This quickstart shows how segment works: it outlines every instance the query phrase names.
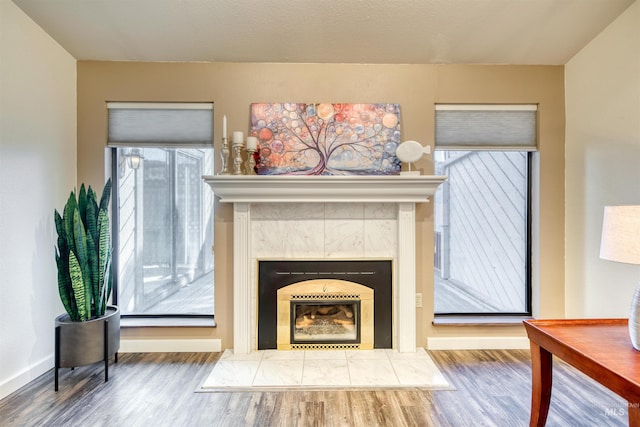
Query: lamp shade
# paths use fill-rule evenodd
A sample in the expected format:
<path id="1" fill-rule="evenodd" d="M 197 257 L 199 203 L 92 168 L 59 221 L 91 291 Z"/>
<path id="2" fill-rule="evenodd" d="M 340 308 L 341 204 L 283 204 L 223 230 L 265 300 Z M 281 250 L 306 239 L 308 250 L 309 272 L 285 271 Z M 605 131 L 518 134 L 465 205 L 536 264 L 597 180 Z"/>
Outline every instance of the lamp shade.
<path id="1" fill-rule="evenodd" d="M 613 261 L 632 264 L 640 264 L 640 205 L 629 205 L 625 206 L 605 206 L 604 213 L 601 243 L 600 254 L 600 258 Z"/>

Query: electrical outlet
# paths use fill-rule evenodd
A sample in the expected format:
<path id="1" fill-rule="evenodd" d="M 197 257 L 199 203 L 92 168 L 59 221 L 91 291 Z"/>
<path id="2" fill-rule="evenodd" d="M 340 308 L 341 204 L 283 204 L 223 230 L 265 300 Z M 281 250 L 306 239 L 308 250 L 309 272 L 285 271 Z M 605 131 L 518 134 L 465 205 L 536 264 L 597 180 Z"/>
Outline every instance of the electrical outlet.
<path id="1" fill-rule="evenodd" d="M 422 307 L 422 293 L 416 293 L 416 307 Z"/>

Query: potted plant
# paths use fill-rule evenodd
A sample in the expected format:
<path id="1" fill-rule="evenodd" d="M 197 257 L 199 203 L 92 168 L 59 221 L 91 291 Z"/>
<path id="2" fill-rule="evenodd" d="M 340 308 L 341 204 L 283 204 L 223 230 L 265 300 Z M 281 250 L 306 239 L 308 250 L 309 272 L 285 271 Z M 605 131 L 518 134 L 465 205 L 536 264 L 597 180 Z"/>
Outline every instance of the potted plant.
<path id="1" fill-rule="evenodd" d="M 117 362 L 117 353 L 120 343 L 120 313 L 117 307 L 107 305 L 112 289 L 110 228 L 108 210 L 111 191 L 111 178 L 106 183 L 98 205 L 96 194 L 90 186 L 86 191 L 83 183 L 78 194 L 72 191 L 65 205 L 62 216 L 56 209 L 53 213 L 58 236 L 55 256 L 58 272 L 58 286 L 60 297 L 66 312 L 55 319 L 55 389 L 58 390 L 58 367 L 72 367 L 105 361 L 105 381 L 108 381 L 108 359 L 115 355 Z"/>

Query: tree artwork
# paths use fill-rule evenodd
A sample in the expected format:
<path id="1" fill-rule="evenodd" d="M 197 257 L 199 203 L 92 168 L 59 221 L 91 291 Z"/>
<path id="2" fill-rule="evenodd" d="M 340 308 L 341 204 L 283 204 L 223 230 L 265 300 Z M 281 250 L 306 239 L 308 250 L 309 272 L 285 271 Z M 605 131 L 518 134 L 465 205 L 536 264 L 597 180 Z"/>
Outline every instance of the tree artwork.
<path id="1" fill-rule="evenodd" d="M 398 104 L 338 104 L 322 103 L 316 104 L 294 103 L 253 103 L 251 107 L 251 135 L 257 136 L 259 153 L 257 165 L 257 172 L 262 175 L 286 174 L 291 175 L 391 175 L 400 173 L 401 163 L 394 153 L 400 141 L 400 109 Z"/>

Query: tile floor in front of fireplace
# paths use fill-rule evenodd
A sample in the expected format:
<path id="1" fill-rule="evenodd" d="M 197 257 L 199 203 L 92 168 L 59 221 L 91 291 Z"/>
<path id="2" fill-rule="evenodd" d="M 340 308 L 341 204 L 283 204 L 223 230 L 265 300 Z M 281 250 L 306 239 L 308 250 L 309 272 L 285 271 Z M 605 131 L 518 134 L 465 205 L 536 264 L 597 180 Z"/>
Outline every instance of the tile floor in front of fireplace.
<path id="1" fill-rule="evenodd" d="M 418 348 L 415 353 L 402 353 L 389 349 L 361 350 L 294 350 L 288 351 L 268 350 L 258 351 L 245 355 L 236 355 L 230 350 L 225 351 L 202 386 L 202 390 L 213 389 L 266 387 L 264 388 L 319 387 L 412 387 L 449 388 L 448 383 L 433 361 L 423 348 Z"/>

